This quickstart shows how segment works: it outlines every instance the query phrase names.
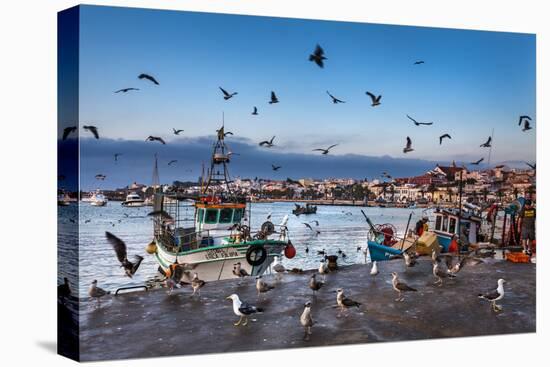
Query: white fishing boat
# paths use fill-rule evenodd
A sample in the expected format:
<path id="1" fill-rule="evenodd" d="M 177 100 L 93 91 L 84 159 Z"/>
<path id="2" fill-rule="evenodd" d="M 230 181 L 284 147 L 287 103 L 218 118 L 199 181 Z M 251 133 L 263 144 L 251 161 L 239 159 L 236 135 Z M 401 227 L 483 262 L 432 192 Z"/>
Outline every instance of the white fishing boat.
<path id="1" fill-rule="evenodd" d="M 141 207 L 145 206 L 145 202 L 143 198 L 138 194 L 134 192 L 130 192 L 127 196 L 125 201 L 121 203 L 122 206 L 131 207 Z"/>
<path id="2" fill-rule="evenodd" d="M 108 201 L 107 197 L 103 194 L 102 194 L 100 190 L 97 190 L 97 191 L 93 193 L 89 201 L 91 206 L 96 206 L 101 207 L 107 205 Z"/>
<path id="3" fill-rule="evenodd" d="M 202 195 L 195 197 L 174 193 L 156 193 L 154 197 L 153 220 L 153 240 L 147 247 L 147 252 L 154 255 L 160 266 L 161 272 L 167 272 L 173 264 L 185 264 L 202 279 L 208 281 L 235 278 L 233 271 L 237 263 L 250 275 L 261 275 L 268 269 L 275 256 L 279 256 L 283 253 L 290 258 L 295 255 L 295 250 L 288 237 L 287 216 L 277 226 L 268 220 L 254 233 L 250 227 L 250 211 L 244 198 L 234 195 L 230 190 L 227 166 L 230 161 L 230 155 L 224 142 L 223 126 L 218 132 L 218 139 L 215 145 L 208 177 L 202 180 L 203 184 Z"/>

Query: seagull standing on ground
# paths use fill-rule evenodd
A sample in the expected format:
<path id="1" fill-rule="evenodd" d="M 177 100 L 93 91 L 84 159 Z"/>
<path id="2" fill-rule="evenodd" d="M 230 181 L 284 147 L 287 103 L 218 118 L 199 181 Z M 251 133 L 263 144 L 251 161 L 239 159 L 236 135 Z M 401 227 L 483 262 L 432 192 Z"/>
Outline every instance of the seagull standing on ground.
<path id="1" fill-rule="evenodd" d="M 279 257 L 277 256 L 274 257 L 274 262 L 271 269 L 277 273 L 277 280 L 280 280 L 282 276 L 283 272 L 284 274 L 286 270 L 285 268 L 279 261 Z"/>
<path id="2" fill-rule="evenodd" d="M 338 288 L 340 289 L 337 289 L 337 304 L 340 308 L 340 314 L 348 309 L 352 307 L 356 307 L 358 308 L 362 304 L 347 297 L 346 297 L 342 288 Z"/>
<path id="3" fill-rule="evenodd" d="M 317 281 L 315 272 L 314 274 L 311 275 L 309 282 L 309 288 L 313 291 L 313 295 L 315 295 L 315 292 L 319 291 L 324 284 L 325 283 L 321 281 Z"/>
<path id="4" fill-rule="evenodd" d="M 260 275 L 256 277 L 256 286 L 258 298 L 259 298 L 262 293 L 266 293 L 271 290 L 275 288 L 275 286 L 267 283 L 263 280 L 261 275 Z"/>
<path id="5" fill-rule="evenodd" d="M 239 326 L 244 319 L 242 326 L 246 326 L 248 322 L 248 316 L 255 313 L 262 313 L 263 309 L 249 304 L 240 300 L 238 295 L 232 294 L 225 299 L 232 300 L 233 307 L 233 311 L 236 315 L 240 317 L 237 323 L 234 323 L 234 326 Z"/>
<path id="6" fill-rule="evenodd" d="M 374 277 L 377 275 L 378 275 L 379 271 L 377 266 L 377 262 L 375 260 L 372 264 L 371 271 L 370 270 L 370 275 Z"/>
<path id="7" fill-rule="evenodd" d="M 203 280 L 199 279 L 198 274 L 195 272 L 193 276 L 193 278 L 191 284 L 193 291 L 192 297 L 193 297 L 198 290 L 198 295 L 200 299 L 200 292 L 201 288 L 207 283 Z"/>
<path id="8" fill-rule="evenodd" d="M 95 138 L 95 139 L 99 139 L 99 135 L 98 130 L 96 126 L 88 125 L 84 125 L 83 128 L 91 133 L 92 133 Z"/>
<path id="9" fill-rule="evenodd" d="M 96 298 L 97 300 L 97 307 L 100 307 L 100 298 L 108 294 L 110 294 L 110 292 L 106 291 L 101 288 L 97 286 L 97 280 L 93 280 L 90 287 L 88 291 L 88 295 L 92 298 Z"/>
<path id="10" fill-rule="evenodd" d="M 127 247 L 124 241 L 109 232 L 105 232 L 105 235 L 108 241 L 112 246 L 121 265 L 124 269 L 127 276 L 131 278 L 135 274 L 144 258 L 139 255 L 134 255 L 136 261 L 132 263 L 128 260 L 127 253 Z"/>
<path id="11" fill-rule="evenodd" d="M 433 283 L 438 285 L 439 286 L 443 286 L 443 278 L 452 278 L 456 277 L 456 275 L 452 273 L 447 272 L 440 268 L 438 261 L 434 261 L 433 264 L 432 272 L 434 276 L 437 280 Z"/>
<path id="12" fill-rule="evenodd" d="M 398 292 L 398 298 L 394 300 L 397 301 L 404 301 L 404 297 L 401 293 L 408 292 L 416 292 L 417 290 L 409 286 L 405 283 L 399 280 L 399 278 L 396 272 L 391 272 L 392 278 L 392 286 L 394 290 Z"/>
<path id="13" fill-rule="evenodd" d="M 249 276 L 248 272 L 245 269 L 241 268 L 241 263 L 239 262 L 235 264 L 234 263 L 234 267 L 232 273 L 236 276 L 240 278 L 241 278 L 241 282 L 242 280 L 242 278 Z"/>
<path id="14" fill-rule="evenodd" d="M 371 106 L 374 107 L 375 107 L 381 104 L 380 100 L 381 100 L 382 95 L 375 96 L 374 94 L 368 91 L 366 92 L 365 92 L 371 99 L 372 103 Z"/>
<path id="15" fill-rule="evenodd" d="M 314 322 L 311 315 L 311 302 L 307 301 L 304 305 L 304 309 L 300 317 L 300 323 L 304 328 L 304 340 L 307 341 L 310 339 L 310 335 L 312 334 L 311 329 L 314 324 Z"/>
<path id="16" fill-rule="evenodd" d="M 324 66 L 324 60 L 328 59 L 324 56 L 324 51 L 321 46 L 318 43 L 313 53 L 309 55 L 309 61 L 313 61 L 321 68 L 325 67 Z"/>
<path id="17" fill-rule="evenodd" d="M 412 140 L 407 135 L 406 141 L 406 145 L 404 149 L 403 148 L 403 153 L 407 153 L 413 151 L 414 149 L 412 147 Z"/>
<path id="18" fill-rule="evenodd" d="M 492 310 L 496 312 L 501 311 L 502 311 L 502 306 L 497 305 L 496 302 L 500 300 L 504 297 L 504 289 L 503 285 L 506 281 L 503 279 L 499 279 L 497 283 L 497 289 L 491 292 L 484 294 L 478 294 L 478 297 L 490 301 L 492 306 Z"/>
<path id="19" fill-rule="evenodd" d="M 326 273 L 327 275 L 330 271 L 328 267 L 328 262 L 324 259 L 323 258 L 320 262 L 320 264 L 318 270 L 319 274 L 321 274 L 323 278 L 323 282 L 324 282 L 326 278 Z"/>

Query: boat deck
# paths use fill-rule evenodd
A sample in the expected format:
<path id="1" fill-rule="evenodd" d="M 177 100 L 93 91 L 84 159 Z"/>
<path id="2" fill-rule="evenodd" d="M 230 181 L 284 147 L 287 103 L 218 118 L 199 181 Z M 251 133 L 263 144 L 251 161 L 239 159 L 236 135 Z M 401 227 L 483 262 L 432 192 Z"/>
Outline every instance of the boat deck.
<path id="1" fill-rule="evenodd" d="M 104 297 L 101 308 L 95 309 L 95 301 L 84 300 L 81 305 L 80 347 L 82 361 L 256 350 L 454 337 L 536 332 L 536 264 L 518 264 L 490 259 L 487 263 L 464 268 L 456 280 L 446 280 L 443 287 L 434 286 L 429 259 L 421 258 L 416 267 L 405 269 L 402 259 L 379 263 L 380 274 L 375 278 L 369 275 L 370 266 L 358 265 L 349 266 L 327 276 L 327 282 L 315 298 L 307 285 L 311 271 L 301 275 L 285 274 L 274 290 L 265 295 L 265 300 L 257 301 L 254 279 L 245 279 L 240 286 L 238 280 L 226 280 L 208 284 L 202 289 L 202 298 L 190 298 L 191 290 L 188 286 L 168 295 L 164 289 Z M 238 318 L 232 312 L 231 302 L 224 298 L 234 292 L 244 300 L 265 308 L 265 313 L 253 316 L 247 327 L 233 327 Z M 506 297 L 498 303 L 504 307 L 501 313 L 494 313 L 488 302 L 477 298 L 476 294 L 496 287 L 497 278 L 505 278 Z M 343 287 L 349 297 L 362 303 L 361 308 L 350 310 L 348 316 L 338 317 L 335 289 Z M 391 271 L 397 271 L 405 282 L 418 289 L 417 293 L 406 294 L 404 302 L 395 302 L 396 294 L 391 288 Z M 299 317 L 307 300 L 312 300 L 312 313 L 315 323 L 310 341 L 302 340 L 303 330 L 299 324 Z M 267 282 L 275 282 L 274 277 L 266 276 Z"/>

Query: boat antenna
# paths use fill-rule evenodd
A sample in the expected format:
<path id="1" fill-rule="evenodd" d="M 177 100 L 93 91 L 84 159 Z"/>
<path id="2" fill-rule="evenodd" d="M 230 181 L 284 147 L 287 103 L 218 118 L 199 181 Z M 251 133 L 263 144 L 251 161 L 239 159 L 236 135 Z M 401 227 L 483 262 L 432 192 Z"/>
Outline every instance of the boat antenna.
<path id="1" fill-rule="evenodd" d="M 491 145 L 489 150 L 488 159 L 488 166 L 491 166 L 490 165 L 491 161 L 492 149 L 494 142 L 494 138 L 493 140 L 494 134 L 494 128 L 492 129 L 491 138 Z"/>

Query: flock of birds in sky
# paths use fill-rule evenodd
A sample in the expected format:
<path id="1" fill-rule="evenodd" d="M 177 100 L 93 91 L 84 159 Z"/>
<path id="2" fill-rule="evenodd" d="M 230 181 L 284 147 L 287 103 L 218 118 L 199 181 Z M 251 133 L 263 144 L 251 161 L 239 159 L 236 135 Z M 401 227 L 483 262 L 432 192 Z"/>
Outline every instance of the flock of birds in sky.
<path id="1" fill-rule="evenodd" d="M 324 69 L 327 58 L 323 49 L 318 43 L 314 50 L 309 56 L 309 60 L 318 66 L 319 68 Z M 531 125 L 532 121 L 531 117 L 527 115 L 520 115 L 518 125 L 523 125 L 521 130 L 525 132 L 532 129 Z M 370 99 L 372 107 L 380 106 L 382 95 L 366 91 L 365 93 Z M 156 78 L 149 74 L 142 73 L 138 75 L 138 79 L 150 82 L 157 86 L 161 85 Z M 224 100 L 229 101 L 239 94 L 237 91 L 229 91 L 219 86 Z M 403 153 L 406 154 L 414 151 L 412 139 L 407 135 Z M 90 133 L 97 139 L 99 139 L 98 127 L 91 125 L 86 125 L 82 128 Z M 275 146 L 274 140 L 277 137 L 273 136 L 268 140 L 264 140 L 259 143 L 259 147 L 270 148 Z M 434 125 L 434 122 L 421 122 L 412 117 L 407 114 L 406 117 L 413 122 L 415 126 L 429 126 Z M 131 87 L 127 87 L 114 91 L 115 94 L 121 93 L 124 94 L 139 91 L 139 88 Z M 159 136 L 154 136 L 150 135 L 144 140 L 152 142 L 158 142 L 162 144 L 166 144 L 166 140 Z M 334 144 L 326 148 L 316 148 L 311 151 L 321 152 L 322 155 L 328 155 L 331 149 L 339 145 Z M 343 100 L 336 97 L 327 90 L 326 92 L 333 104 L 347 103 Z M 272 105 L 280 102 L 275 91 L 271 91 L 268 103 Z M 64 141 L 69 135 L 77 130 L 77 126 L 72 126 L 64 129 L 63 134 Z M 445 139 L 452 140 L 450 133 L 443 133 L 439 138 L 439 145 L 443 145 Z M 485 148 L 490 148 L 492 143 L 492 137 L 490 136 L 485 143 L 481 144 L 480 147 Z M 481 157 L 480 159 L 469 163 L 471 165 L 478 165 L 485 160 Z M 173 128 L 173 135 L 179 135 L 185 130 Z M 255 116 L 259 114 L 257 106 L 253 106 L 253 110 L 251 114 Z M 412 65 L 420 65 L 425 64 L 425 60 L 417 60 Z M 121 154 L 118 153 L 115 156 L 115 162 Z M 276 166 L 280 168 L 272 170 L 276 171 L 282 167 L 272 164 L 273 168 Z M 171 165 L 178 161 L 176 160 L 171 160 Z"/>

